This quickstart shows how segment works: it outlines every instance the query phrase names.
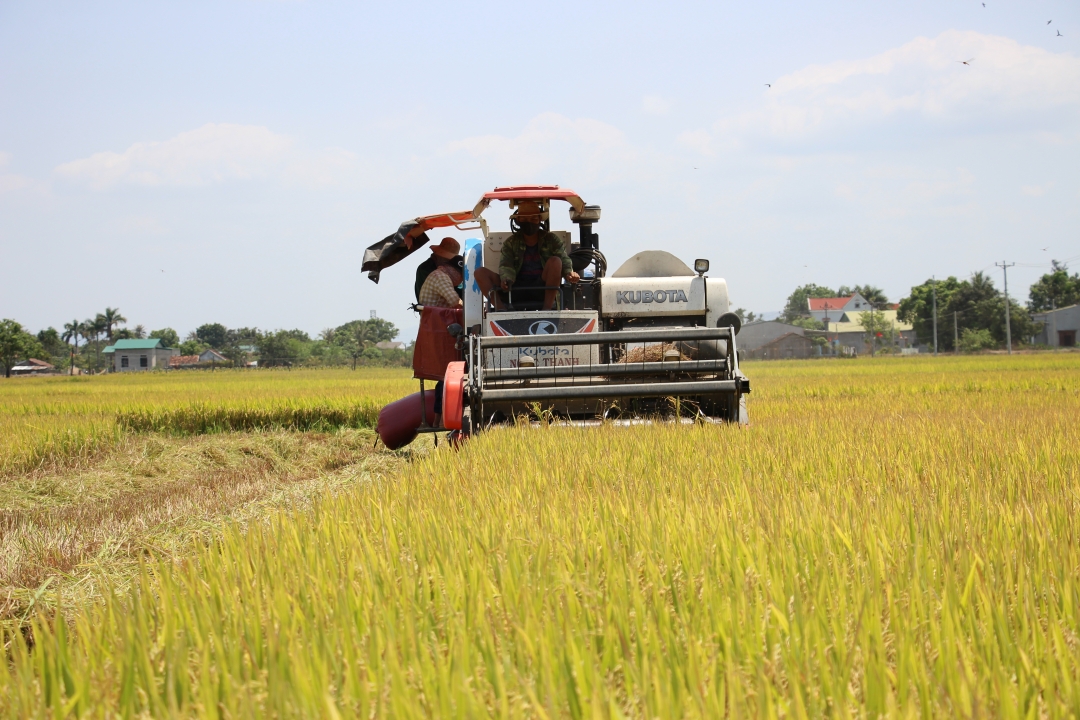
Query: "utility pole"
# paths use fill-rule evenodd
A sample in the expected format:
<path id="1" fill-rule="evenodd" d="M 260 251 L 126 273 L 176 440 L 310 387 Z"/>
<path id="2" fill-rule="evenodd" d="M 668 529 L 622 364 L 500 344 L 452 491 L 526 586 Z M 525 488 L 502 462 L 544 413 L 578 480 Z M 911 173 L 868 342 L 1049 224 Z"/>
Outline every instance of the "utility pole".
<path id="1" fill-rule="evenodd" d="M 1011 338 L 1010 303 L 1008 294 L 1007 279 L 1007 268 L 1015 265 L 1015 263 L 1008 264 L 1004 261 L 1000 264 L 995 263 L 995 266 L 1003 268 L 1004 282 L 1005 316 L 1006 321 L 1007 343 L 1008 355 L 1012 353 Z"/>
<path id="2" fill-rule="evenodd" d="M 958 338 L 958 323 L 957 318 L 958 312 L 954 310 L 954 353 L 957 353 L 959 349 Z"/>
<path id="3" fill-rule="evenodd" d="M 1051 300 L 1050 325 L 1050 331 L 1047 337 L 1048 342 L 1047 344 L 1052 347 L 1056 345 L 1056 313 L 1055 315 L 1056 304 L 1055 299 L 1052 295 Z"/>
<path id="4" fill-rule="evenodd" d="M 936 295 L 936 278 L 932 277 L 932 287 L 933 309 L 933 324 L 934 346 L 934 355 L 937 356 L 938 352 L 937 312 Z"/>
<path id="5" fill-rule="evenodd" d="M 875 357 L 876 331 L 875 319 L 873 305 L 871 305 L 870 316 L 870 320 L 871 336 L 870 341 L 872 358 Z"/>

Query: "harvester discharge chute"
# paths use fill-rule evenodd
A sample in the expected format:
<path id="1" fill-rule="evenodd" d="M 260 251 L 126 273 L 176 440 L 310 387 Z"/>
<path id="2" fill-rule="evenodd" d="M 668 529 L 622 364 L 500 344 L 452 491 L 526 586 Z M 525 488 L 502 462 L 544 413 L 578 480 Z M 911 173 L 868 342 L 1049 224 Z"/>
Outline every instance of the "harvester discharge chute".
<path id="1" fill-rule="evenodd" d="M 707 276 L 709 261 L 697 260 L 693 269 L 666 251 L 644 251 L 632 257 L 610 276 L 593 227 L 600 217 L 600 207 L 586 205 L 575 192 L 555 186 L 496 188 L 483 196 L 472 211 L 422 217 L 403 224 L 397 233 L 366 250 L 364 268 L 376 282 L 380 270 L 403 259 L 427 242 L 426 229 L 444 226 L 479 229 L 484 237 L 467 241 L 462 261 L 462 324 L 452 323 L 446 331 L 456 338 L 460 356 L 447 359 L 441 382 L 443 424 L 437 428 L 425 408 L 423 378 L 416 410 L 421 416 L 419 432 L 450 430 L 465 436 L 493 423 L 512 422 L 523 417 L 587 424 L 609 421 L 623 423 L 668 420 L 747 423 L 746 397 L 751 383 L 740 370 L 736 342 L 741 322 L 729 309 L 726 281 Z M 484 268 L 498 274 L 503 246 L 512 233 L 490 231 L 481 214 L 493 200 L 508 200 L 514 208 L 525 202 L 542 218 L 540 230 L 547 234 L 551 201 L 560 200 L 570 203 L 570 217 L 581 233 L 575 243 L 567 232 L 556 233 L 580 281 L 533 289 L 540 293 L 491 290 L 485 297 L 477 278 Z M 402 418 L 380 417 L 380 427 L 401 426 Z M 554 291 L 554 308 L 543 309 L 551 297 L 543 291 Z"/>

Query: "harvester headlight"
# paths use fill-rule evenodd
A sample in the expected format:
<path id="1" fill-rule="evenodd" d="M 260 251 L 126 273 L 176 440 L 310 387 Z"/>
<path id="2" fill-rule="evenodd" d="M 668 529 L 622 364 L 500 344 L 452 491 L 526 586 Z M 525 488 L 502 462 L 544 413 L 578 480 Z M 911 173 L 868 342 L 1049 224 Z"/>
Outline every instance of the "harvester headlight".
<path id="1" fill-rule="evenodd" d="M 589 223 L 598 222 L 601 217 L 601 208 L 597 205 L 586 205 L 579 211 L 571 206 L 570 211 L 571 222 L 578 223 L 584 222 Z"/>
<path id="2" fill-rule="evenodd" d="M 701 275 L 709 271 L 710 264 L 708 259 L 696 259 L 694 262 L 694 268 L 695 272 Z"/>

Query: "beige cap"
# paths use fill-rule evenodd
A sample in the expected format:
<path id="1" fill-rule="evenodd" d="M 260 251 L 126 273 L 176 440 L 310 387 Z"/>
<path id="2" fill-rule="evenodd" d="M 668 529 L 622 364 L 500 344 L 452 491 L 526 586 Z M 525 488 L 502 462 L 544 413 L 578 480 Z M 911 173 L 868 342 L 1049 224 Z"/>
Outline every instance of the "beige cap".
<path id="1" fill-rule="evenodd" d="M 523 200 L 518 202 L 517 207 L 513 215 L 516 218 L 535 216 L 539 217 L 543 214 L 542 209 L 540 204 L 531 200 Z"/>

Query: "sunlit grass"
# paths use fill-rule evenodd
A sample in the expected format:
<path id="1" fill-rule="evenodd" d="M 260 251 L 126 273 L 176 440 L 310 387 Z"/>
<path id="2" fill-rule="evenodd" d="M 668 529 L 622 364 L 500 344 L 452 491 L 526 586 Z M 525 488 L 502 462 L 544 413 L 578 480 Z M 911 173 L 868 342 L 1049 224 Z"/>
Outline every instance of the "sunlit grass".
<path id="1" fill-rule="evenodd" d="M 261 429 L 325 430 L 340 427 L 372 427 L 379 407 L 416 389 L 408 369 L 364 369 L 353 372 L 347 370 L 243 371 L 148 373 L 132 373 L 87 377 L 22 378 L 0 382 L 0 472 L 25 470 L 51 460 L 69 460 L 89 456 L 116 443 L 126 430 L 190 434 L 219 431 Z"/>
<path id="2" fill-rule="evenodd" d="M 72 623 L 40 617 L 31 650 L 21 636 L 11 638 L 11 663 L 0 667 L 0 705 L 12 716 L 71 714 L 334 717 L 404 716 L 673 717 L 760 716 L 1072 717 L 1080 706 L 1080 356 L 769 363 L 750 364 L 752 427 L 521 428 L 487 432 L 458 451 L 445 449 L 415 462 L 397 478 L 362 486 L 264 524 L 230 531 L 183 563 L 147 563 L 139 590 L 69 613 Z"/>

